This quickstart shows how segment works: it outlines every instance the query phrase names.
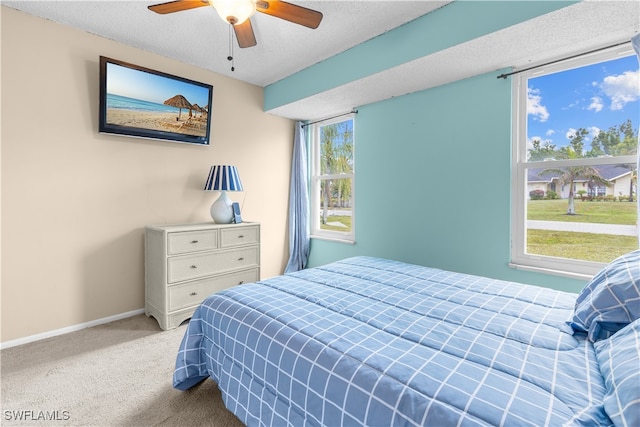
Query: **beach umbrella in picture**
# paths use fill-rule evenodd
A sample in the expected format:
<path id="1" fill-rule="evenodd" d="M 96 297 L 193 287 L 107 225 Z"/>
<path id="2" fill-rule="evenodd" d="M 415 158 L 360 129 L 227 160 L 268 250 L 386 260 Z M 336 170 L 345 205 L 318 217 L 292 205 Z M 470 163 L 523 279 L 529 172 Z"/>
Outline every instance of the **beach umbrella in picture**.
<path id="1" fill-rule="evenodd" d="M 193 104 L 193 108 L 196 112 L 200 112 L 202 117 L 202 114 L 203 116 L 204 111 L 197 103 L 195 104 Z"/>
<path id="2" fill-rule="evenodd" d="M 163 102 L 164 105 L 169 105 L 174 107 L 179 108 L 179 115 L 176 120 L 180 120 L 181 113 L 181 109 L 185 108 L 190 111 L 194 108 L 183 95 L 179 94 Z"/>

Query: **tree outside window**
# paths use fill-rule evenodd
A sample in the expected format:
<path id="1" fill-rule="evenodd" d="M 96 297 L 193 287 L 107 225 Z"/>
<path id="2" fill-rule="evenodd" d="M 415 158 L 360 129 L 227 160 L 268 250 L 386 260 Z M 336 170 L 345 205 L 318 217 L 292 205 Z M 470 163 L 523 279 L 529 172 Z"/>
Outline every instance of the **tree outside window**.
<path id="1" fill-rule="evenodd" d="M 328 121 L 314 125 L 312 133 L 312 237 L 322 237 L 352 241 L 354 228 L 354 141 L 353 118 L 343 119 L 336 121 Z"/>

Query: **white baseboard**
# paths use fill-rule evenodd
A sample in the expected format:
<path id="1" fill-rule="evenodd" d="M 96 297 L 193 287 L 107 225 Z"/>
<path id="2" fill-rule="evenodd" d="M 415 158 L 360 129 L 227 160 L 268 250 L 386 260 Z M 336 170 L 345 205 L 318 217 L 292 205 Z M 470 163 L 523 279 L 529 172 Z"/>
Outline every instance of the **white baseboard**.
<path id="1" fill-rule="evenodd" d="M 57 336 L 95 326 L 119 320 L 141 314 L 145 313 L 145 309 L 139 309 L 103 318 L 84 323 L 63 328 L 30 336 L 0 343 L 0 350 L 48 338 Z"/>

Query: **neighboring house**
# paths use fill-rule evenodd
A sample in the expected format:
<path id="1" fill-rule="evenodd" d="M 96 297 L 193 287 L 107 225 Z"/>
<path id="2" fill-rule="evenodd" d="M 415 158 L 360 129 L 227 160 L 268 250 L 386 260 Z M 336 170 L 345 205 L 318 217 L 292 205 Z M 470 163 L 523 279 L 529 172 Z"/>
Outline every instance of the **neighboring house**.
<path id="1" fill-rule="evenodd" d="M 597 197 L 607 196 L 622 197 L 629 197 L 631 181 L 633 177 L 633 169 L 624 165 L 603 165 L 594 167 L 609 184 L 609 186 L 598 185 L 594 185 L 583 179 L 574 181 L 574 193 L 576 197 L 580 196 L 579 191 L 584 190 L 584 196 Z M 569 184 L 562 185 L 558 180 L 559 174 L 555 173 L 545 174 L 541 173 L 546 169 L 529 169 L 527 191 L 529 195 L 534 190 L 543 191 L 545 196 L 551 191 L 556 192 L 560 198 L 568 198 L 569 194 Z M 633 182 L 633 191 L 635 196 L 637 190 L 637 184 Z"/>

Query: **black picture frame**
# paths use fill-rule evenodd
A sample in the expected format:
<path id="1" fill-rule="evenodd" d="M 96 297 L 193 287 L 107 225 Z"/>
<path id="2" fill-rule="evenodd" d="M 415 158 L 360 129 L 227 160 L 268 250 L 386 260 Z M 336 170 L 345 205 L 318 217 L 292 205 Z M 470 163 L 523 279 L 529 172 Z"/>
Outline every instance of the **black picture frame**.
<path id="1" fill-rule="evenodd" d="M 103 133 L 208 146 L 210 142 L 212 116 L 213 86 L 208 84 L 154 70 L 111 58 L 100 56 L 99 125 L 99 132 Z"/>

